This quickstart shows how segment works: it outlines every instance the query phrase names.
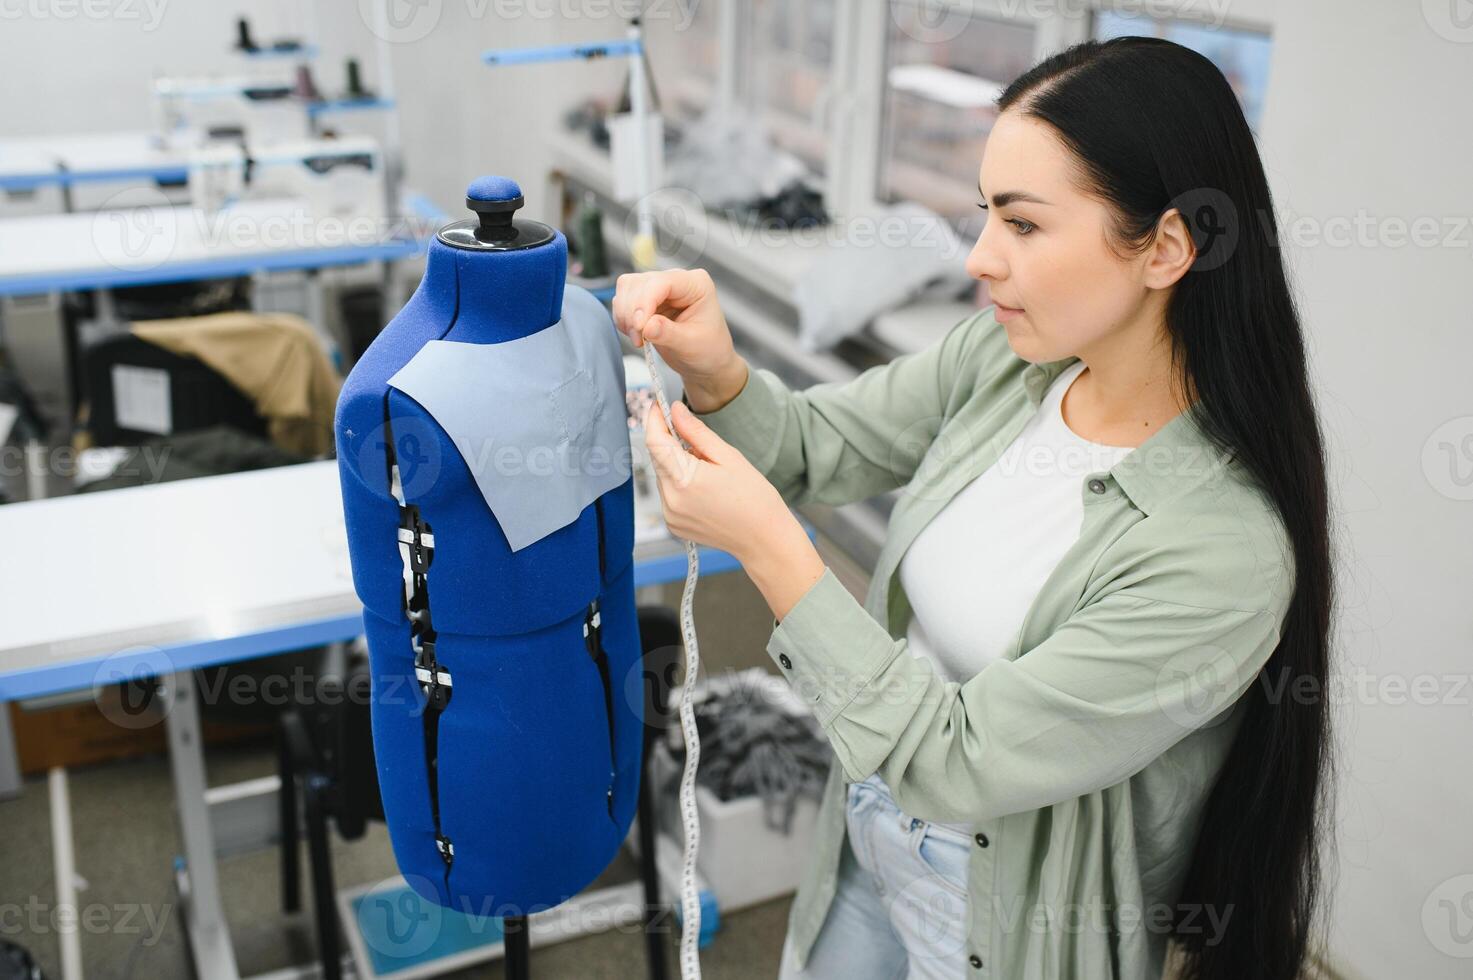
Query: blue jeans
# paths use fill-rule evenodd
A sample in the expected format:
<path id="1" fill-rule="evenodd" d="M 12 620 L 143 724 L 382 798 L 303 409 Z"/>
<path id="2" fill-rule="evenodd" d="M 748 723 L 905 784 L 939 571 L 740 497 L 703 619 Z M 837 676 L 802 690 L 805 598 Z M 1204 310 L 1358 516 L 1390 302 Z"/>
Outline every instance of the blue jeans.
<path id="1" fill-rule="evenodd" d="M 835 895 L 804 969 L 797 969 L 791 944 L 784 943 L 779 980 L 941 980 L 961 980 L 968 975 L 966 940 L 968 913 L 966 882 L 972 840 L 956 830 L 914 818 L 900 811 L 883 784 L 876 780 L 849 784 L 846 810 L 847 841 L 842 853 Z"/>

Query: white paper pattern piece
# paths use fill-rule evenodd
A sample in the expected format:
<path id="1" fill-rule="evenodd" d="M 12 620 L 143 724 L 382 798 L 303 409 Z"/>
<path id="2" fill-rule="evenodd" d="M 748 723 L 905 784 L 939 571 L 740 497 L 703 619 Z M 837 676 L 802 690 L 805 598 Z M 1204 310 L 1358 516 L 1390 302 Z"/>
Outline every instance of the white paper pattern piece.
<path id="1" fill-rule="evenodd" d="M 116 425 L 123 428 L 163 435 L 172 433 L 172 420 L 170 378 L 166 370 L 126 365 L 115 365 L 111 367 Z"/>
<path id="2" fill-rule="evenodd" d="M 527 337 L 491 344 L 430 340 L 387 383 L 417 401 L 447 435 L 463 459 L 514 552 L 575 521 L 587 505 L 630 479 L 630 431 L 624 403 L 625 380 L 617 335 L 607 310 L 584 289 L 568 288 L 561 320 Z"/>
<path id="3" fill-rule="evenodd" d="M 16 407 L 7 403 L 0 403 L 0 446 L 8 441 L 11 430 L 18 416 L 18 411 Z"/>

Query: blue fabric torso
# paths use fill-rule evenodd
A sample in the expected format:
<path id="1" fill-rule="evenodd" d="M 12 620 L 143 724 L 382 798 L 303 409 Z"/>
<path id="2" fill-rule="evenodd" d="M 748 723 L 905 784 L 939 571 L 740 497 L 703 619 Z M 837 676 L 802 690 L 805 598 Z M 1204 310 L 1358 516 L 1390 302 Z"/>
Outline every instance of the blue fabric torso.
<path id="1" fill-rule="evenodd" d="M 482 914 L 520 915 L 566 902 L 606 868 L 627 835 L 637 802 L 645 693 L 633 587 L 633 505 L 623 372 L 617 336 L 606 310 L 586 291 L 565 284 L 567 242 L 560 233 L 546 244 L 518 251 L 480 252 L 431 243 L 426 275 L 410 301 L 374 341 L 343 384 L 335 429 L 354 583 L 362 602 L 371 663 L 373 740 L 384 807 L 397 864 L 415 890 L 442 905 Z M 387 443 L 391 431 L 405 503 L 414 506 L 433 536 L 432 560 L 425 576 L 437 661 L 454 681 L 435 733 L 426 739 L 426 696 L 416 676 L 399 539 L 403 514 L 390 489 Z M 596 601 L 609 688 L 591 656 L 584 626 Z M 438 828 L 431 797 L 426 741 L 433 759 Z M 448 863 L 436 833 L 454 843 Z M 555 460 L 552 476 L 533 457 Z"/>

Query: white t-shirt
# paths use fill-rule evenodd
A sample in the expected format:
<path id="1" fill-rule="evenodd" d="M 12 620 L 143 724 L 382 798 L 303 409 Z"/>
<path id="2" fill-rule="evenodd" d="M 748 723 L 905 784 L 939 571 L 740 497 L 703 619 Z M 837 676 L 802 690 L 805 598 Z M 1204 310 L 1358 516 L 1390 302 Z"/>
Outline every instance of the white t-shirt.
<path id="1" fill-rule="evenodd" d="M 1050 386 L 1036 412 L 996 462 L 959 492 L 919 533 L 898 566 L 901 582 L 914 614 L 906 632 L 910 655 L 930 660 L 941 679 L 963 683 L 1003 654 L 1017 634 L 1036 595 L 1067 549 L 1077 541 L 1083 521 L 1082 481 L 1089 473 L 1107 470 L 1133 449 L 1088 441 L 1067 427 L 1060 408 L 1065 392 L 1086 366 L 1082 361 L 1068 367 Z M 866 780 L 888 792 L 877 772 Z M 967 824 L 940 824 L 969 834 Z"/>

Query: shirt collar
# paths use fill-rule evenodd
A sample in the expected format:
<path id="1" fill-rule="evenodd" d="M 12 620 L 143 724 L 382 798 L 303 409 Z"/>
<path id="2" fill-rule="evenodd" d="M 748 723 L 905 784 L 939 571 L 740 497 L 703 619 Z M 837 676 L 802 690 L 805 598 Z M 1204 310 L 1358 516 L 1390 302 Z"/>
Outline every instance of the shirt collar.
<path id="1" fill-rule="evenodd" d="M 1109 469 L 1109 474 L 1135 506 L 1149 516 L 1170 500 L 1207 481 L 1223 479 L 1226 467 L 1242 466 L 1216 447 L 1201 424 L 1198 408 L 1195 404 L 1172 419 L 1140 445 L 1124 456 Z M 1022 374 L 1024 387 L 1033 406 L 1040 405 L 1049 387 L 1056 378 L 1080 359 L 1072 356 L 1052 362 L 1026 362 Z"/>

